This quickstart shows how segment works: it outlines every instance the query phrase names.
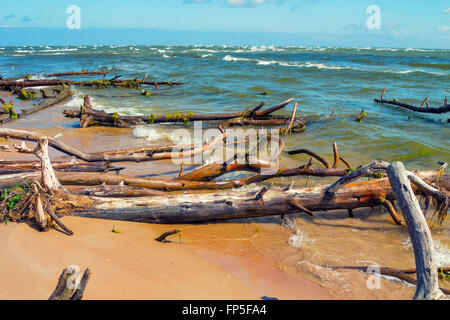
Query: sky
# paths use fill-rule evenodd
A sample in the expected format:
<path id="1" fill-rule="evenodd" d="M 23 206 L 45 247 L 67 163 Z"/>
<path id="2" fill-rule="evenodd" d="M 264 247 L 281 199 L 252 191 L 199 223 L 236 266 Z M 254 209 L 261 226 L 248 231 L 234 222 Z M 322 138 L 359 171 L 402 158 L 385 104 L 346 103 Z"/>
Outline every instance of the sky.
<path id="1" fill-rule="evenodd" d="M 104 0 L 42 0 L 38 1 L 22 0 L 20 7 L 9 1 L 4 3 L 0 12 L 0 46 L 20 45 L 159 44 L 183 44 L 292 45 L 351 46 L 437 48 L 450 49 L 450 1 L 446 0 L 421 1 L 411 0 L 263 0 L 135 0 L 124 1 Z M 72 14 L 67 12 L 67 8 L 74 4 L 80 8 L 80 29 L 67 29 L 67 20 Z M 380 10 L 379 28 L 368 29 L 367 20 L 373 17 L 373 11 L 366 13 L 370 5 L 376 5 Z"/>

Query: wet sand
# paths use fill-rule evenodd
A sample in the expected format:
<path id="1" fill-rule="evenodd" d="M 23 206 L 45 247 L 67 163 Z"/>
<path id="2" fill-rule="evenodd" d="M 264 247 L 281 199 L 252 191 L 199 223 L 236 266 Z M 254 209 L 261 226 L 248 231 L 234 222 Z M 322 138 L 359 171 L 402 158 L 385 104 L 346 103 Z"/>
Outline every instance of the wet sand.
<path id="1" fill-rule="evenodd" d="M 35 230 L 26 224 L 16 224 L 0 225 L 0 242 L 2 246 L 0 253 L 0 268 L 5 271 L 0 274 L 0 299 L 47 299 L 55 287 L 61 271 L 68 265 L 76 264 L 83 270 L 88 267 L 92 270 L 92 276 L 85 294 L 85 299 L 259 299 L 264 296 L 282 299 L 331 299 L 330 295 L 318 285 L 302 277 L 292 277 L 280 270 L 272 261 L 252 258 L 255 253 L 244 254 L 245 240 L 232 243 L 223 240 L 227 247 L 236 253 L 235 255 L 208 248 L 207 241 L 203 234 L 188 226 L 176 226 L 181 228 L 181 244 L 178 236 L 172 236 L 173 243 L 159 243 L 153 239 L 167 230 L 171 230 L 174 226 L 102 220 L 74 217 L 64 217 L 63 222 L 72 228 L 76 234 L 69 236 L 55 230 L 43 233 Z M 122 233 L 111 232 L 113 226 Z M 260 232 L 268 232 L 263 225 Z M 238 226 L 237 233 L 243 229 Z"/>

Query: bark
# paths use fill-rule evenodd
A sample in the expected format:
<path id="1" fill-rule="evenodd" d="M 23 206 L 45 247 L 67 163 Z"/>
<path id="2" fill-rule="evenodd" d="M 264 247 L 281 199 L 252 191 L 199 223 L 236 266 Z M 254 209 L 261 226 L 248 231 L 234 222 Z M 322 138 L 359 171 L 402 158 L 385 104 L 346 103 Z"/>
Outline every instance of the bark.
<path id="1" fill-rule="evenodd" d="M 394 277 L 414 285 L 417 285 L 417 280 L 407 274 L 416 273 L 416 269 L 397 269 L 389 267 L 379 267 L 380 274 L 382 275 Z M 356 270 L 368 273 L 373 273 L 373 266 L 340 266 L 336 267 L 330 267 L 333 269 L 345 269 Z M 442 288 L 439 289 L 444 293 L 450 296 L 450 290 Z M 438 268 L 437 271 L 444 269 L 449 269 L 447 268 Z"/>
<path id="2" fill-rule="evenodd" d="M 42 185 L 46 188 L 51 191 L 56 191 L 63 190 L 62 186 L 56 177 L 55 173 L 51 164 L 50 159 L 48 153 L 48 140 L 39 140 L 36 148 L 34 151 L 35 155 L 40 159 L 41 163 L 41 173 Z"/>
<path id="3" fill-rule="evenodd" d="M 211 148 L 225 138 L 227 134 L 225 133 L 219 136 L 209 143 L 191 150 L 170 152 L 172 151 L 164 151 L 169 149 L 169 146 L 131 149 L 127 150 L 111 151 L 92 153 L 87 153 L 69 146 L 56 138 L 33 132 L 21 130 L 2 128 L 0 128 L 0 137 L 29 141 L 47 140 L 49 145 L 57 150 L 69 155 L 74 156 L 84 161 L 91 162 L 105 161 L 112 162 L 116 162 L 131 161 L 135 162 L 150 161 L 166 159 L 177 159 L 190 157 L 200 153 L 202 153 Z"/>
<path id="4" fill-rule="evenodd" d="M 71 161 L 52 161 L 52 166 L 55 171 L 68 172 L 101 172 L 119 170 L 124 169 L 117 167 L 113 167 L 108 163 L 104 162 L 92 163 L 78 163 Z M 0 160 L 0 174 L 9 174 L 18 173 L 35 172 L 41 170 L 41 163 L 38 161 L 18 161 Z"/>
<path id="5" fill-rule="evenodd" d="M 434 247 L 430 231 L 418 201 L 411 187 L 410 181 L 406 172 L 401 162 L 393 162 L 387 169 L 389 180 L 391 184 L 393 192 L 403 214 L 410 236 L 413 248 L 417 272 L 417 288 L 414 297 L 415 300 L 433 300 L 446 298 L 440 290 L 439 291 L 437 268 L 435 261 Z"/>
<path id="6" fill-rule="evenodd" d="M 157 196 L 161 196 L 166 194 L 166 192 L 159 191 L 140 187 L 133 187 L 122 185 L 113 185 L 87 186 L 81 186 L 65 185 L 66 190 L 73 194 L 94 196 L 97 197 L 140 197 Z"/>
<path id="7" fill-rule="evenodd" d="M 65 117 L 76 118 L 80 118 L 80 126 L 84 128 L 88 126 L 102 126 L 125 127 L 157 123 L 177 122 L 198 121 L 205 121 L 226 120 L 236 118 L 247 118 L 249 114 L 252 114 L 252 118 L 268 117 L 272 113 L 288 105 L 293 99 L 290 99 L 276 106 L 264 111 L 259 111 L 252 113 L 241 112 L 214 114 L 196 114 L 192 113 L 176 114 L 170 114 L 162 116 L 153 115 L 141 116 L 122 116 L 116 113 L 109 113 L 102 111 L 93 109 L 86 106 L 79 111 L 72 111 L 68 110 L 64 111 Z"/>
<path id="8" fill-rule="evenodd" d="M 426 113 L 440 114 L 450 112 L 450 104 L 447 104 L 446 100 L 445 98 L 444 105 L 434 108 L 430 108 L 428 105 L 427 101 L 428 97 L 424 100 L 420 106 L 420 107 L 413 106 L 408 104 L 397 101 L 395 99 L 391 100 L 387 100 L 383 99 L 386 89 L 383 89 L 380 99 L 374 99 L 374 101 L 378 103 L 395 105 L 415 112 Z M 426 104 L 426 107 L 424 107 L 424 104 Z"/>
<path id="9" fill-rule="evenodd" d="M 81 298 L 85 289 L 88 280 L 90 275 L 89 269 L 85 270 L 84 280 L 84 284 L 80 285 L 81 283 L 81 279 L 80 268 L 75 265 L 71 265 L 64 269 L 60 276 L 56 288 L 48 300 L 72 300 L 72 297 L 76 297 Z M 78 289 L 80 291 L 77 293 Z"/>
<path id="10" fill-rule="evenodd" d="M 174 194 L 170 194 L 148 198 L 120 199 L 71 196 L 69 200 L 59 204 L 59 212 L 88 217 L 158 223 L 185 223 L 276 215 L 289 214 L 302 211 L 298 205 L 312 212 L 326 210 L 351 209 L 378 206 L 380 197 L 391 201 L 395 198 L 387 178 L 379 179 L 346 185 L 336 191 L 335 196 L 328 201 L 324 201 L 325 192 L 328 186 L 278 189 L 270 188 L 263 193 L 241 189 L 216 193 Z M 439 174 L 435 171 L 420 171 L 415 173 L 427 182 L 435 181 Z M 450 176 L 446 174 L 441 174 L 437 183 L 444 187 L 450 187 Z"/>
<path id="11" fill-rule="evenodd" d="M 40 103 L 32 106 L 31 108 L 24 110 L 23 110 L 17 114 L 17 118 L 9 117 L 1 119 L 0 120 L 0 124 L 2 124 L 10 122 L 35 113 L 52 106 L 64 100 L 73 95 L 73 91 L 69 89 L 64 89 L 66 90 L 63 90 L 56 96 L 54 98 L 46 99 Z"/>
<path id="12" fill-rule="evenodd" d="M 26 80 L 22 81 L 10 80 L 0 80 L 0 87 L 24 88 L 42 86 L 47 86 L 68 85 L 91 86 L 103 85 L 108 86 L 122 86 L 128 82 L 136 80 L 108 80 L 80 81 L 75 81 L 59 79 L 49 79 L 45 80 Z M 177 82 L 163 81 L 159 82 L 146 80 L 137 80 L 136 84 L 137 83 L 143 85 L 151 85 L 157 87 L 157 86 L 166 85 L 171 86 L 184 84 L 181 82 Z"/>

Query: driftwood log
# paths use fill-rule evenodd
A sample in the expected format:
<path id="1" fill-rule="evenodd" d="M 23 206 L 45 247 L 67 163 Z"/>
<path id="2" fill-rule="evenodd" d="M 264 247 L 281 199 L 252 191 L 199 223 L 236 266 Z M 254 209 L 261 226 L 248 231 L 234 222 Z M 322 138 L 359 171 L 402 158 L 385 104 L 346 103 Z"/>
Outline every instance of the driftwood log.
<path id="1" fill-rule="evenodd" d="M 394 277 L 411 284 L 416 285 L 418 280 L 408 274 L 413 274 L 417 273 L 416 268 L 406 269 L 399 269 L 388 267 L 378 267 L 377 270 L 382 275 Z M 340 269 L 356 270 L 367 273 L 373 273 L 373 266 L 334 266 L 330 268 L 335 270 Z M 436 271 L 438 272 L 449 272 L 450 268 L 439 267 Z M 450 290 L 442 288 L 439 289 L 447 295 L 450 295 Z"/>
<path id="2" fill-rule="evenodd" d="M 49 300 L 81 300 L 83 296 L 88 282 L 90 278 L 92 273 L 88 267 L 82 277 L 81 275 L 79 267 L 75 265 L 71 265 L 64 269 L 60 276 L 56 287 L 54 291 L 50 296 Z"/>
<path id="3" fill-rule="evenodd" d="M 52 165 L 55 171 L 68 172 L 98 172 L 119 171 L 123 169 L 123 167 L 113 167 L 110 163 L 106 162 L 86 163 L 78 163 L 74 161 L 52 161 Z M 30 161 L 8 160 L 0 160 L 0 174 L 9 174 L 18 173 L 35 172 L 41 170 L 41 163 L 38 161 Z"/>
<path id="4" fill-rule="evenodd" d="M 145 116 L 124 116 L 117 113 L 109 113 L 99 110 L 93 109 L 90 103 L 89 95 L 87 95 L 84 101 L 84 105 L 78 110 L 64 110 L 65 117 L 74 118 L 80 118 L 80 126 L 83 128 L 90 126 L 130 127 L 132 126 L 158 123 L 198 121 L 205 121 L 226 120 L 236 118 L 261 118 L 258 120 L 270 120 L 269 118 L 272 113 L 283 108 L 293 101 L 292 98 L 266 110 L 262 111 L 249 111 L 229 113 L 211 114 L 177 113 L 160 116 L 154 114 Z M 289 118 L 278 116 L 285 123 Z"/>
<path id="5" fill-rule="evenodd" d="M 59 91 L 59 92 L 54 98 L 45 99 L 41 102 L 34 105 L 31 108 L 23 110 L 18 113 L 16 117 L 5 117 L 0 119 L 0 124 L 9 123 L 7 122 L 13 121 L 32 114 L 52 106 L 63 101 L 69 97 L 73 95 L 73 91 L 68 88 L 63 89 Z M 4 110 L 6 109 L 1 108 Z"/>
<path id="6" fill-rule="evenodd" d="M 28 80 L 0 80 L 0 87 L 19 88 L 24 88 L 46 86 L 70 85 L 81 86 L 105 86 L 103 87 L 112 86 L 124 86 L 136 84 L 137 85 L 149 85 L 157 87 L 164 85 L 171 86 L 184 84 L 182 82 L 160 81 L 139 80 L 135 79 L 129 80 L 121 80 L 117 79 L 113 80 L 97 80 L 81 81 L 77 81 L 58 79 L 32 80 Z"/>
<path id="7" fill-rule="evenodd" d="M 438 277 L 434 248 L 430 231 L 419 203 L 411 187 L 411 182 L 418 184 L 416 180 L 409 177 L 401 162 L 394 162 L 388 166 L 387 171 L 390 183 L 394 194 L 403 214 L 410 236 L 413 248 L 417 272 L 417 288 L 413 299 L 424 300 L 433 300 L 446 298 L 439 288 Z M 430 190 L 434 193 L 439 192 L 438 190 Z"/>
<path id="8" fill-rule="evenodd" d="M 148 198 L 120 199 L 71 196 L 59 209 L 61 213 L 85 216 L 89 217 L 157 223 L 184 223 L 277 215 L 304 212 L 304 208 L 310 211 L 349 209 L 380 206 L 380 199 L 396 200 L 387 178 L 373 180 L 355 183 L 344 186 L 336 191 L 332 199 L 325 199 L 325 192 L 329 186 L 294 188 L 263 187 L 254 191 L 243 189 L 214 193 L 176 194 L 168 193 L 167 195 Z M 436 183 L 441 187 L 450 188 L 450 176 L 433 171 L 420 171 L 415 174 L 430 183 L 439 179 Z M 264 192 L 259 192 L 265 188 Z"/>
<path id="9" fill-rule="evenodd" d="M 164 159 L 187 158 L 204 152 L 223 140 L 228 135 L 225 133 L 221 134 L 212 141 L 201 146 L 182 151 L 176 151 L 172 152 L 171 150 L 176 148 L 181 149 L 186 149 L 183 147 L 191 147 L 191 145 L 187 146 L 182 145 L 149 147 L 145 148 L 134 148 L 123 150 L 117 150 L 93 153 L 86 153 L 78 149 L 69 146 L 57 138 L 29 131 L 19 130 L 14 129 L 0 128 L 0 137 L 35 142 L 41 140 L 47 140 L 50 146 L 59 151 L 87 162 L 116 162 L 131 161 L 136 162 L 160 160 Z M 236 141 L 231 142 L 236 144 Z"/>
<path id="10" fill-rule="evenodd" d="M 381 95 L 380 99 L 374 99 L 375 102 L 384 104 L 388 104 L 398 106 L 415 112 L 426 113 L 440 114 L 450 112 L 450 104 L 447 104 L 447 99 L 445 99 L 444 103 L 442 106 L 433 108 L 429 107 L 427 100 L 428 100 L 428 97 L 426 98 L 425 99 L 419 107 L 400 102 L 394 99 L 392 100 L 387 100 L 383 99 L 384 95 L 386 89 L 384 89 Z"/>

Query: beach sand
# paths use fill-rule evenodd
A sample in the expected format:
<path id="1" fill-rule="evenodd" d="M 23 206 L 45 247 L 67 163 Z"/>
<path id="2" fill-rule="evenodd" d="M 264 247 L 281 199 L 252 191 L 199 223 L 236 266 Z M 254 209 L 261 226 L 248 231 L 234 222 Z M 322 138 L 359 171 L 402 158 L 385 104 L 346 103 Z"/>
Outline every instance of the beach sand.
<path id="1" fill-rule="evenodd" d="M 259 299 L 264 296 L 282 299 L 331 299 L 330 295 L 318 285 L 296 274 L 291 276 L 279 269 L 273 256 L 269 258 L 255 249 L 250 243 L 261 235 L 262 242 L 265 233 L 272 232 L 275 227 L 288 239 L 288 232 L 281 227 L 273 224 L 258 225 L 254 235 L 246 238 L 238 238 L 239 233 L 255 229 L 254 224 L 234 224 L 233 231 L 222 224 L 212 224 L 208 230 L 203 226 L 174 226 L 92 219 L 77 217 L 64 217 L 63 222 L 75 231 L 73 236 L 68 236 L 55 230 L 48 232 L 39 232 L 25 223 L 17 224 L 0 225 L 0 242 L 2 246 L 0 253 L 0 299 L 48 299 L 55 287 L 59 276 L 63 269 L 69 265 L 76 264 L 83 270 L 88 267 L 92 270 L 92 277 L 88 284 L 84 299 Z M 176 227 L 181 229 L 181 244 L 177 235 L 171 237 L 172 243 L 161 243 L 154 240 L 160 234 Z M 122 233 L 112 233 L 113 226 Z M 235 233 L 232 238 L 230 232 Z"/>

